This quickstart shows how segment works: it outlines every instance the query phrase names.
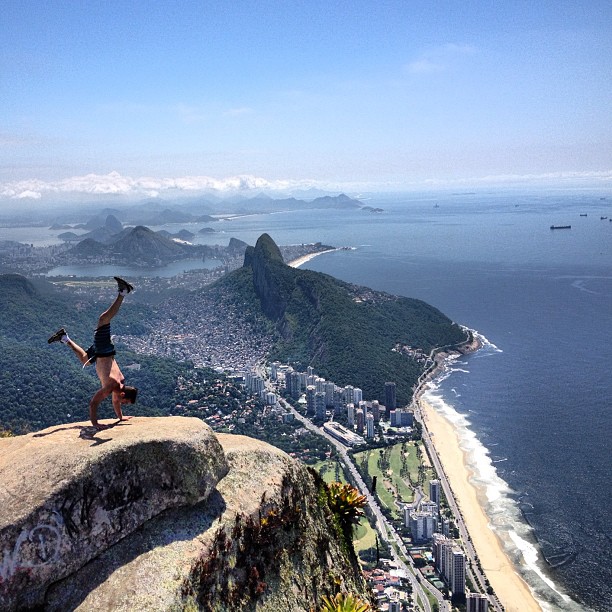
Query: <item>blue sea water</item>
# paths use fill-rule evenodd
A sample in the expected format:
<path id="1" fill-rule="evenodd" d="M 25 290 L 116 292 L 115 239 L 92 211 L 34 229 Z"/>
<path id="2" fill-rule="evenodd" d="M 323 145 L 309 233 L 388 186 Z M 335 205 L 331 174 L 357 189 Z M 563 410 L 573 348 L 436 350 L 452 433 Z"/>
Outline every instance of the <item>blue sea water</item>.
<path id="1" fill-rule="evenodd" d="M 610 366 L 612 358 L 612 223 L 599 217 L 612 215 L 612 201 L 595 192 L 535 194 L 499 193 L 452 195 L 401 196 L 375 199 L 367 203 L 385 209 L 380 215 L 361 211 L 304 212 L 246 217 L 233 221 L 226 234 L 253 243 L 264 230 L 280 244 L 318 241 L 357 248 L 321 255 L 304 266 L 352 282 L 430 302 L 458 322 L 479 331 L 488 341 L 484 349 L 451 365 L 447 373 L 428 390 L 429 400 L 456 424 L 493 525 L 522 576 L 528 581 L 545 610 L 612 610 L 612 550 L 610 546 L 611 443 L 612 421 Z M 572 225 L 571 230 L 550 230 L 552 225 Z"/>
<path id="2" fill-rule="evenodd" d="M 253 244 L 264 231 L 280 244 L 320 242 L 356 248 L 320 255 L 304 266 L 352 282 L 427 301 L 458 322 L 478 331 L 487 339 L 483 350 L 451 363 L 445 374 L 432 384 L 427 395 L 432 404 L 455 423 L 493 526 L 522 574 L 546 610 L 612 610 L 612 548 L 611 544 L 612 406 L 612 222 L 601 217 L 612 217 L 612 194 L 587 190 L 540 193 L 415 194 L 373 197 L 365 203 L 385 209 L 380 215 L 362 210 L 303 211 L 246 216 L 218 224 L 214 235 L 199 235 L 198 240 L 226 245 L 232 236 Z M 185 227 L 196 233 L 200 227 L 172 225 L 171 232 Z M 570 230 L 551 230 L 550 225 L 572 225 Z"/>

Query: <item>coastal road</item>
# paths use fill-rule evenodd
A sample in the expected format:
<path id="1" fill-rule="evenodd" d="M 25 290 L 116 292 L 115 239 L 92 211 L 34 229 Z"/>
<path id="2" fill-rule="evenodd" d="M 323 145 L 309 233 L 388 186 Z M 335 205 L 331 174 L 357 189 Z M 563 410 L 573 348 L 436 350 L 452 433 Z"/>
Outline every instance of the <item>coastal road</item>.
<path id="1" fill-rule="evenodd" d="M 415 576 L 420 575 L 414 566 L 403 542 L 393 527 L 382 513 L 377 502 L 370 492 L 347 452 L 347 448 L 340 442 L 315 425 L 306 417 L 300 413 L 281 397 L 279 403 L 294 414 L 294 417 L 302 423 L 304 427 L 329 441 L 336 449 L 350 472 L 359 490 L 366 498 L 369 506 L 375 518 L 378 532 L 388 543 L 390 538 L 409 561 L 410 568 L 391 546 L 392 555 L 395 562 L 405 573 L 411 584 L 414 595 L 420 599 L 425 612 L 432 612 L 429 600 L 425 593 L 425 589 Z M 427 584 L 428 591 L 437 599 L 440 612 L 450 612 L 448 603 L 440 592 L 431 585 Z M 275 388 L 272 383 L 266 380 L 266 386 L 274 392 Z"/>

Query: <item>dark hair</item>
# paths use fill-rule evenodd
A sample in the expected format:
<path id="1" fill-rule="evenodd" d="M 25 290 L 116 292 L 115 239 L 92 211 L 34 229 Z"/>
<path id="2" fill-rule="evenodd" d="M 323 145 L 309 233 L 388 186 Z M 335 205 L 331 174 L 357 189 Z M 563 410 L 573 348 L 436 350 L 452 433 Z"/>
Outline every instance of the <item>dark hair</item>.
<path id="1" fill-rule="evenodd" d="M 137 392 L 138 394 L 138 389 L 130 386 L 124 385 L 123 389 L 122 387 L 122 392 L 124 393 L 124 397 L 133 404 L 136 402 Z"/>

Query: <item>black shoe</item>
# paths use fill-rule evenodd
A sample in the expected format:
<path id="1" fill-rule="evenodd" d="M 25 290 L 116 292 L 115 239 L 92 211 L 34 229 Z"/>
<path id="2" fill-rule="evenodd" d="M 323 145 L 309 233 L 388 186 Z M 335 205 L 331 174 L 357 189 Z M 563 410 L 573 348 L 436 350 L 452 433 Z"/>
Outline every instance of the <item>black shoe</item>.
<path id="1" fill-rule="evenodd" d="M 66 332 L 64 328 L 61 328 L 51 336 L 48 340 L 48 344 L 55 342 L 61 341 L 62 337 L 66 335 Z"/>
<path id="2" fill-rule="evenodd" d="M 119 277 L 114 276 L 114 278 L 117 282 L 119 291 L 127 290 L 129 294 L 134 288 L 132 285 L 123 279 Z"/>

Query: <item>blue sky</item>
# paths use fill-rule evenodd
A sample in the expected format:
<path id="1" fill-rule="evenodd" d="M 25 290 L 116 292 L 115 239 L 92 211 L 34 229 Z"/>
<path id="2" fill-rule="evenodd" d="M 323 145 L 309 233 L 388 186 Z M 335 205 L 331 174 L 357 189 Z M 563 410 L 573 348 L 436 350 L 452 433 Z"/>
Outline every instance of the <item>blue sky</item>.
<path id="1" fill-rule="evenodd" d="M 568 180 L 612 186 L 612 2 L 523 1 L 489 2 L 342 1 L 118 1 L 5 0 L 0 21 L 0 197 L 33 196 L 48 191 L 135 189 L 155 192 L 214 184 L 220 188 L 242 176 L 243 183 L 259 187 L 320 185 L 353 188 L 401 188 L 512 181 Z"/>

